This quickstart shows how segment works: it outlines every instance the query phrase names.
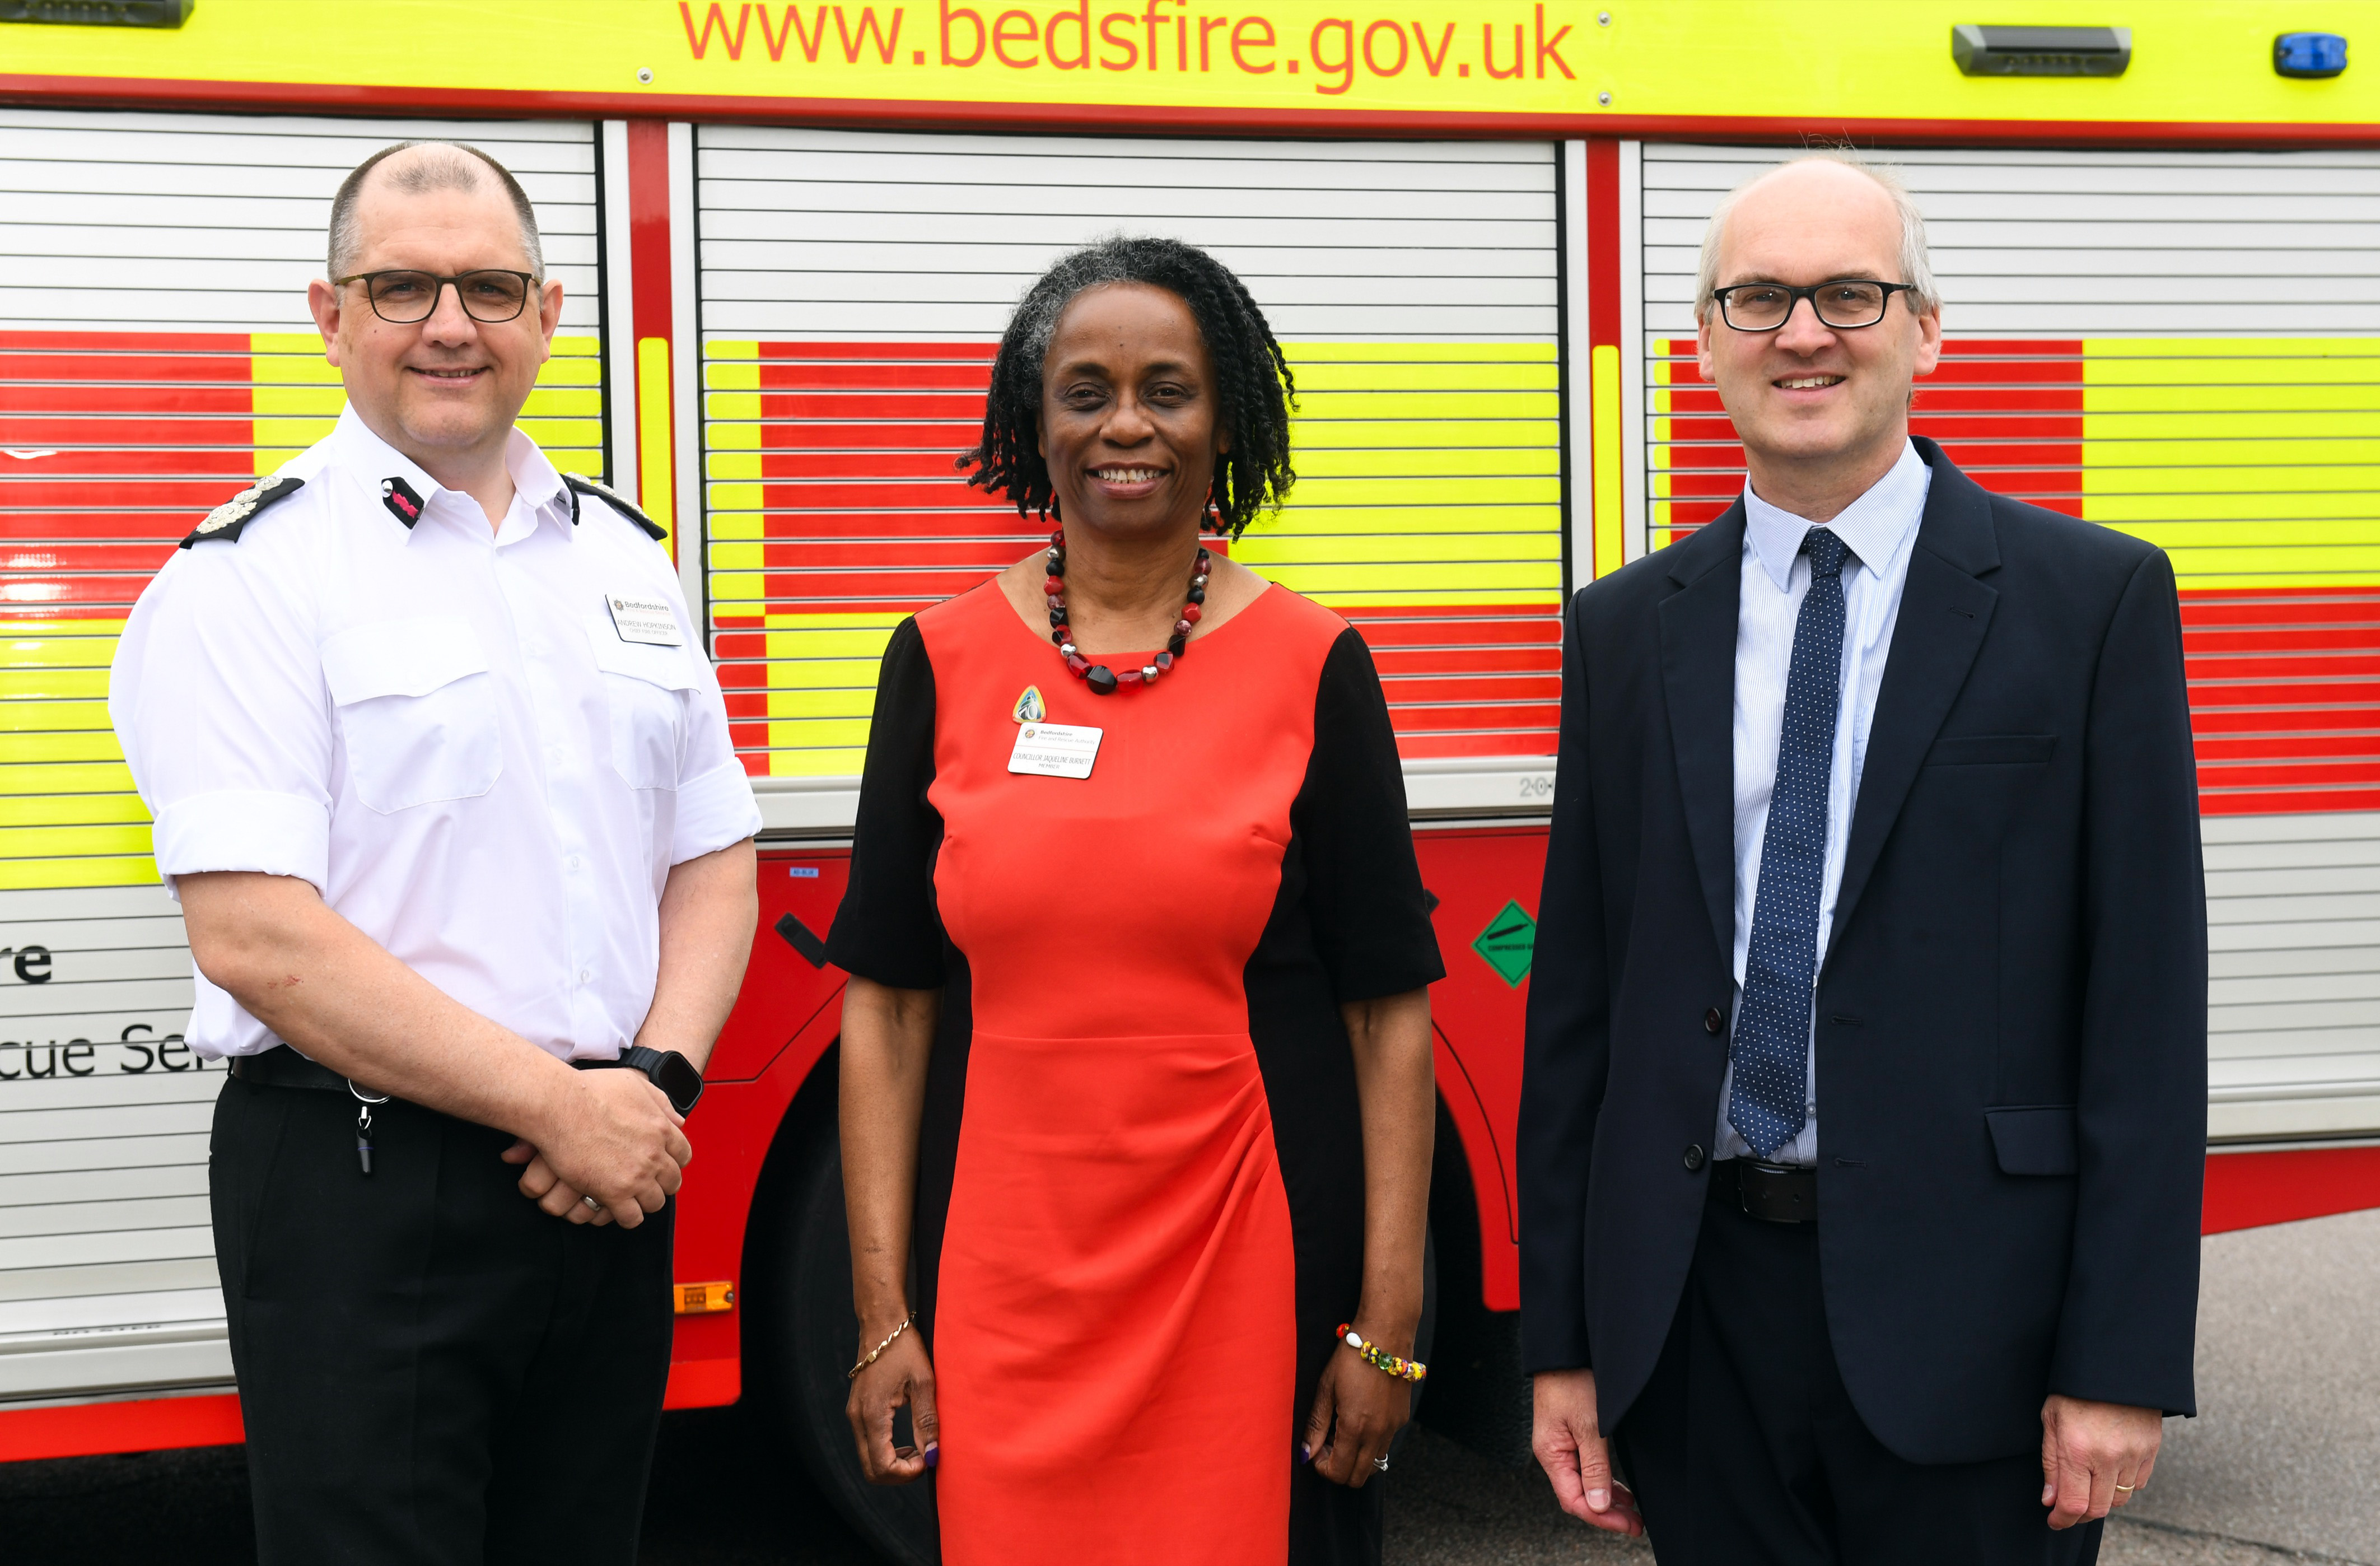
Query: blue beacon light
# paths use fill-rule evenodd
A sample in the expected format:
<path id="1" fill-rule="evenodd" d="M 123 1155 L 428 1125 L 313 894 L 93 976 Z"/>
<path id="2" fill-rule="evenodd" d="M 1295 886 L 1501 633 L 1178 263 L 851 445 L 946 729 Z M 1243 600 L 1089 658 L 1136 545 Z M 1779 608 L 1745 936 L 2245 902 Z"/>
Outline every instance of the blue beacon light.
<path id="1" fill-rule="evenodd" d="M 2281 76 L 2299 79 L 2326 79 L 2341 75 L 2347 67 L 2347 41 L 2342 35 L 2321 32 L 2296 32 L 2277 35 L 2273 46 L 2273 68 Z"/>

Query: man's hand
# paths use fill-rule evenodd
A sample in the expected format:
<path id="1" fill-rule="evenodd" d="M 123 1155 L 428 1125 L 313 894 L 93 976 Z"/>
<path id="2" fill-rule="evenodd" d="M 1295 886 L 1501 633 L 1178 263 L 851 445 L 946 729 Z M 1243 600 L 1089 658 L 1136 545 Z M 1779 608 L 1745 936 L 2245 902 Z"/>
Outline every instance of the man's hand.
<path id="1" fill-rule="evenodd" d="M 1593 1371 L 1581 1369 L 1541 1373 L 1535 1378 L 1533 1450 L 1565 1511 L 1598 1528 L 1634 1536 L 1644 1534 L 1644 1524 L 1631 1492 L 1613 1478 L 1606 1439 L 1599 1429 Z"/>
<path id="2" fill-rule="evenodd" d="M 682 1184 L 682 1168 L 691 1160 L 692 1148 L 682 1129 L 684 1123 L 662 1092 L 639 1071 L 600 1070 L 572 1074 L 568 1088 L 550 1117 L 552 1127 L 535 1145 L 524 1138 L 502 1155 L 507 1162 L 527 1164 L 518 1187 L 547 1213 L 578 1222 L 614 1220 L 625 1229 L 638 1226 L 648 1213 L 659 1212 Z M 587 1207 L 584 1198 L 591 1196 L 602 1207 L 601 1215 Z"/>
<path id="3" fill-rule="evenodd" d="M 2111 1510 L 2126 1505 L 2149 1480 L 2162 1439 L 2162 1414 L 2157 1410 L 2112 1403 L 2090 1402 L 2052 1394 L 2044 1405 L 2042 1461 L 2045 1476 L 2042 1503 L 2050 1510 L 2047 1521 L 2051 1529 L 2065 1529 L 2082 1522 L 2105 1518 Z"/>

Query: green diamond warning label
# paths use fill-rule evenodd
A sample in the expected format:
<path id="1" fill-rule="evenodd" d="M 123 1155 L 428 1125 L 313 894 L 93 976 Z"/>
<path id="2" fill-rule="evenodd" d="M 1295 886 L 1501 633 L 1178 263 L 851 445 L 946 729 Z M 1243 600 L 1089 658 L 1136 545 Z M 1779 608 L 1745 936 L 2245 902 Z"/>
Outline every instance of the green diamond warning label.
<path id="1" fill-rule="evenodd" d="M 1517 901 L 1510 901 L 1474 941 L 1472 946 L 1509 986 L 1517 987 L 1529 972 L 1532 963 L 1536 923 Z"/>

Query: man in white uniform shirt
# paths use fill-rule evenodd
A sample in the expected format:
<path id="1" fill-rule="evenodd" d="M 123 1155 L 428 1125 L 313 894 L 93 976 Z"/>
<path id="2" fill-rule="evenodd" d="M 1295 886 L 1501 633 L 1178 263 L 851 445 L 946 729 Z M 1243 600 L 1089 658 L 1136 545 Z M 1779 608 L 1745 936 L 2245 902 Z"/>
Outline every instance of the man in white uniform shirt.
<path id="1" fill-rule="evenodd" d="M 191 1043 L 233 1064 L 216 1110 L 211 1164 L 212 1211 L 263 1562 L 632 1561 L 669 1357 L 671 1225 L 700 1068 L 737 993 L 756 919 L 753 796 L 730 746 L 722 699 L 657 528 L 594 485 L 561 477 L 516 423 L 558 323 L 563 286 L 545 277 L 533 210 L 511 176 L 477 150 L 431 141 L 385 150 L 349 175 L 333 205 L 328 274 L 309 298 L 348 404 L 331 436 L 200 523 L 140 600 L 117 651 L 110 710 L 154 826 L 158 868 L 182 904 L 198 975 Z"/>

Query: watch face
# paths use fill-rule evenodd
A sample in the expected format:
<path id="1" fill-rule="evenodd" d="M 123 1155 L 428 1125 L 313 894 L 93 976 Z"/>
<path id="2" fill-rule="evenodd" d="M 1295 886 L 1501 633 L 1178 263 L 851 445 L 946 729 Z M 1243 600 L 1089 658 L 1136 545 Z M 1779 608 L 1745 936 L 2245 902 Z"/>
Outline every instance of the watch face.
<path id="1" fill-rule="evenodd" d="M 700 1074 L 684 1056 L 674 1051 L 666 1051 L 650 1074 L 652 1081 L 662 1090 L 681 1116 L 691 1111 L 701 1094 L 704 1085 Z"/>

